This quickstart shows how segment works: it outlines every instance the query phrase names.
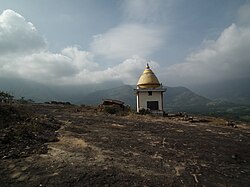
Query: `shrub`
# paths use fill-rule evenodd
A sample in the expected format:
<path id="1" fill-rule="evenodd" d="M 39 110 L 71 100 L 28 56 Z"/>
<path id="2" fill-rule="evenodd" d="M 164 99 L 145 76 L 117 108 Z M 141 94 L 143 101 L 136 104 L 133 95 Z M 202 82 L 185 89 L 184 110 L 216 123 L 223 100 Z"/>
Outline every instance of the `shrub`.
<path id="1" fill-rule="evenodd" d="M 104 112 L 111 114 L 115 114 L 119 112 L 119 109 L 116 107 L 113 106 L 109 106 L 104 108 Z"/>
<path id="2" fill-rule="evenodd" d="M 150 114 L 150 110 L 149 109 L 145 109 L 143 108 L 139 110 L 139 114 L 146 115 L 146 114 Z"/>

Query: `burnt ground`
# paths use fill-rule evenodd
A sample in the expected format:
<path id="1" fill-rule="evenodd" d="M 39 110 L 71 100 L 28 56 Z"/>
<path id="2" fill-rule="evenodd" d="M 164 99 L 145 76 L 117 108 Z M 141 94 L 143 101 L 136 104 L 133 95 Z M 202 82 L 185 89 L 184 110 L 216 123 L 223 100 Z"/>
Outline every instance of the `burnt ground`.
<path id="1" fill-rule="evenodd" d="M 111 115 L 99 112 L 94 108 L 88 107 L 57 105 L 35 105 L 22 105 L 17 108 L 5 109 L 0 120 L 2 125 L 0 131 L 0 186 L 250 186 L 250 124 L 237 123 L 237 128 L 225 125 L 225 120 L 221 119 L 204 117 L 200 120 L 186 121 L 182 118 L 176 118 L 144 116 L 134 114 L 122 115 Z M 8 114 L 8 117 L 3 117 Z"/>

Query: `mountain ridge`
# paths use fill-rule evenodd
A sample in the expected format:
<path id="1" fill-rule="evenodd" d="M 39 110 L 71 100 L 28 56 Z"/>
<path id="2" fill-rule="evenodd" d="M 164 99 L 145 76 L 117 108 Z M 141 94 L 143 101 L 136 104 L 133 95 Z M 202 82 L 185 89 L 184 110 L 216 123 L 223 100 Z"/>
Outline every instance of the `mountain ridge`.
<path id="1" fill-rule="evenodd" d="M 164 111 L 168 113 L 184 112 L 189 113 L 205 115 L 222 116 L 232 119 L 239 120 L 250 121 L 250 114 L 249 116 L 250 107 L 246 105 L 235 104 L 227 101 L 216 100 L 212 100 L 205 97 L 199 95 L 193 92 L 189 89 L 184 87 L 167 87 L 167 91 L 164 94 Z M 103 90 L 99 90 L 83 97 L 82 96 L 82 100 L 79 100 L 79 103 L 94 105 L 100 104 L 103 99 L 114 99 L 124 101 L 126 105 L 130 105 L 134 110 L 136 103 L 136 98 L 134 88 L 137 86 L 125 85 L 121 86 L 115 88 Z"/>
<path id="2" fill-rule="evenodd" d="M 95 105 L 100 103 L 102 99 L 115 99 L 124 101 L 127 104 L 135 108 L 136 102 L 136 97 L 134 89 L 136 88 L 136 86 L 128 85 L 123 85 L 125 86 L 120 86 L 115 88 L 102 90 L 97 91 L 87 95 L 80 101 L 79 100 L 80 103 L 93 104 Z M 167 87 L 166 86 L 167 90 L 164 94 L 164 105 L 173 107 L 174 106 L 181 106 L 185 105 L 188 106 L 205 105 L 210 102 L 212 101 L 202 96 L 200 96 L 196 94 L 187 88 L 183 87 Z"/>
<path id="3" fill-rule="evenodd" d="M 102 99 L 115 99 L 124 101 L 126 105 L 130 105 L 134 110 L 136 103 L 135 86 L 131 85 L 125 85 L 120 82 L 108 82 L 101 84 L 80 85 L 66 86 L 50 86 L 28 80 L 6 79 L 0 78 L 0 91 L 8 92 L 18 98 L 24 97 L 26 99 L 31 99 L 36 102 L 59 101 L 70 102 L 73 104 L 78 104 L 97 105 L 101 103 Z M 201 114 L 208 114 L 221 116 L 225 116 L 231 118 L 250 121 L 250 106 L 246 104 L 235 104 L 229 100 L 215 99 L 210 99 L 202 96 L 184 87 L 167 87 L 167 90 L 164 94 L 164 110 L 167 112 L 183 112 Z"/>
<path id="4" fill-rule="evenodd" d="M 213 100 L 218 100 L 230 102 L 238 104 L 249 105 L 250 105 L 250 77 L 246 78 L 244 78 L 233 80 L 221 81 L 202 84 L 194 86 L 190 86 L 191 89 L 197 93 L 206 97 Z"/>

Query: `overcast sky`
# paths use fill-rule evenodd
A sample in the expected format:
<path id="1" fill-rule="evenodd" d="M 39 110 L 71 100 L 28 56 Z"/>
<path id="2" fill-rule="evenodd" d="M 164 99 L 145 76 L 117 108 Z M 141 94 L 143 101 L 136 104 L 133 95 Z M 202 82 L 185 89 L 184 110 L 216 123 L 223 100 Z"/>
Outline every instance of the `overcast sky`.
<path id="1" fill-rule="evenodd" d="M 0 0 L 0 76 L 23 78 L 47 84 L 80 84 L 99 83 L 110 80 L 121 81 L 127 84 L 136 84 L 139 77 L 148 61 L 153 70 L 163 84 L 171 86 L 185 86 L 216 81 L 245 78 L 250 76 L 250 0 L 136 0 L 23 0 Z"/>

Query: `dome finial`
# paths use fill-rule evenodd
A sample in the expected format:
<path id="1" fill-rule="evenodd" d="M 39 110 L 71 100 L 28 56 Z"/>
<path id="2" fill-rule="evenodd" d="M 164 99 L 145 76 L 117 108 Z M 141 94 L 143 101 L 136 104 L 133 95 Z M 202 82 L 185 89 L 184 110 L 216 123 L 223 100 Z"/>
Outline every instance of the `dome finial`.
<path id="1" fill-rule="evenodd" d="M 149 64 L 147 62 L 146 69 L 150 69 Z"/>

